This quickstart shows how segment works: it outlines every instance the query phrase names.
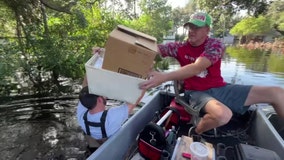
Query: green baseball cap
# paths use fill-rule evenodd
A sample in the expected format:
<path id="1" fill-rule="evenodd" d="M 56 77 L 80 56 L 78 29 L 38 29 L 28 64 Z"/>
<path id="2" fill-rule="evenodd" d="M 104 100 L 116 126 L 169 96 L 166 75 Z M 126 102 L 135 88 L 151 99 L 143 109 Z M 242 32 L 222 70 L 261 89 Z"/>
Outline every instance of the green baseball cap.
<path id="1" fill-rule="evenodd" d="M 211 25 L 211 16 L 209 14 L 202 12 L 199 12 L 192 14 L 189 21 L 188 22 L 184 24 L 184 27 L 188 26 L 190 23 L 195 25 L 199 27 L 201 27 L 206 26 L 206 25 L 210 27 Z"/>

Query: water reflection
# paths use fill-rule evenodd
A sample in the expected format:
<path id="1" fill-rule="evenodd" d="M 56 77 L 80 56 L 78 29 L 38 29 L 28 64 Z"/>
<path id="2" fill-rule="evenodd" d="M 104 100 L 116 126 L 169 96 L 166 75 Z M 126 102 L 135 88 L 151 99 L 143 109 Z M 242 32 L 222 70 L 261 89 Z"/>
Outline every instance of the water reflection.
<path id="1" fill-rule="evenodd" d="M 221 64 L 222 75 L 226 82 L 237 84 L 260 85 L 265 86 L 269 85 L 273 85 L 280 86 L 284 88 L 284 54 L 276 54 L 265 51 L 257 50 L 250 50 L 243 48 L 236 47 L 230 46 L 232 47 L 227 47 L 226 51 L 226 55 L 222 58 L 222 66 Z M 169 72 L 170 71 L 174 70 L 180 67 L 174 60 L 170 66 Z"/>
<path id="2" fill-rule="evenodd" d="M 0 130 L 1 140 L 0 144 L 1 148 L 0 153 L 2 160 L 14 159 L 26 160 L 39 159 L 84 159 L 85 145 L 84 139 L 81 131 L 77 124 L 77 121 L 75 117 L 75 113 L 77 101 L 77 96 L 71 96 L 69 97 L 49 97 L 41 99 L 35 98 L 26 99 L 9 103 L 7 104 L 0 105 L 0 115 L 1 125 Z"/>
<path id="3" fill-rule="evenodd" d="M 284 62 L 284 54 L 276 54 L 265 51 L 257 50 L 249 50 L 241 48 L 233 47 L 227 47 L 227 53 L 222 62 L 222 74 L 226 81 L 232 83 L 240 84 L 261 85 L 267 86 L 268 85 L 273 85 L 280 86 L 284 88 L 284 65 L 282 65 Z"/>
<path id="4" fill-rule="evenodd" d="M 33 98 L 28 98 L 20 100 L 16 100 L 5 104 L 0 105 L 0 137 L 1 139 L 0 144 L 1 148 L 0 150 L 1 160 L 35 160 L 39 159 L 44 160 L 82 160 L 86 159 L 86 143 L 82 131 L 77 123 L 76 114 L 76 108 L 78 101 L 78 95 L 72 96 Z M 107 107 L 115 106 L 121 103 L 120 101 L 108 100 Z"/>

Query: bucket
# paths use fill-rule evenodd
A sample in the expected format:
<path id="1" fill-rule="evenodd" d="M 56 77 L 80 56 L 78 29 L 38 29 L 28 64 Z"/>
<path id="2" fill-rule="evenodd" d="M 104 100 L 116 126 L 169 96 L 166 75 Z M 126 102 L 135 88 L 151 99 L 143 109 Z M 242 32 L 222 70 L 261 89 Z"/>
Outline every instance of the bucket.
<path id="1" fill-rule="evenodd" d="M 207 160 L 208 155 L 209 153 L 208 148 L 202 143 L 198 142 L 194 142 L 190 144 L 191 160 Z"/>

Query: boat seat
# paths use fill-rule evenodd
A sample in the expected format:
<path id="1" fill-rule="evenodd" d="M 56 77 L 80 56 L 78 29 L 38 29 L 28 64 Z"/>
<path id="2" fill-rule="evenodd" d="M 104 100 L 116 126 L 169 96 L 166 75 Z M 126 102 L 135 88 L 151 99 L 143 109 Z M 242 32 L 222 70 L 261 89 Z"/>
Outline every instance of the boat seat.
<path id="1" fill-rule="evenodd" d="M 200 111 L 196 109 L 195 109 L 187 102 L 186 101 L 184 95 L 184 91 L 182 81 L 175 80 L 173 81 L 174 85 L 175 101 L 179 104 L 183 106 L 186 111 L 192 116 L 191 119 L 190 124 L 193 124 L 191 125 L 196 126 L 200 120 L 201 118 L 199 113 Z M 216 138 L 217 136 L 217 130 L 215 127 L 213 130 L 212 128 L 213 134 Z"/>
<path id="2" fill-rule="evenodd" d="M 198 110 L 193 108 L 189 103 L 185 101 L 183 86 L 182 82 L 177 80 L 174 80 L 173 83 L 174 86 L 175 100 L 178 104 L 182 105 L 187 112 L 191 115 L 192 115 L 191 125 L 192 124 L 196 126 L 198 122 L 201 117 L 199 116 L 199 112 Z"/>
<path id="3" fill-rule="evenodd" d="M 201 118 L 201 117 L 198 110 L 195 109 L 185 100 L 184 93 L 183 85 L 181 81 L 174 80 L 173 82 L 174 88 L 175 99 L 176 103 L 177 103 L 184 107 L 185 111 L 186 111 L 192 116 L 191 119 L 190 124 L 193 124 L 191 125 L 196 126 L 200 120 Z M 231 130 L 233 125 L 235 129 L 242 127 L 242 125 L 246 126 L 246 121 L 244 120 L 248 120 L 247 114 L 242 115 L 235 113 L 234 112 L 233 116 L 230 121 L 226 125 L 218 127 L 218 128 L 226 130 L 226 127 L 230 127 Z M 207 132 L 211 134 L 212 134 L 216 137 L 218 136 L 217 129 L 217 128 L 215 128 Z M 245 112 L 248 113 L 249 113 L 249 111 Z M 223 132 L 225 132 L 224 130 Z"/>

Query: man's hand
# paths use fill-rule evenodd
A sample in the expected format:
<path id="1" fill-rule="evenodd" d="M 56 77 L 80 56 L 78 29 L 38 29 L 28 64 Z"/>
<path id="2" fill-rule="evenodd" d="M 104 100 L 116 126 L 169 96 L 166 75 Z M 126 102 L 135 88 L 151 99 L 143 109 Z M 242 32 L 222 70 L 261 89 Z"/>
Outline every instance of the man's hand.
<path id="1" fill-rule="evenodd" d="M 127 102 L 128 108 L 128 113 L 131 114 L 133 110 L 139 103 L 145 94 L 146 90 L 143 90 L 140 96 L 136 101 L 134 104 L 128 103 Z"/>
<path id="2" fill-rule="evenodd" d="M 153 71 L 149 73 L 149 79 L 146 81 L 139 84 L 139 88 L 144 90 L 148 90 L 147 89 L 155 87 L 161 84 L 166 81 L 167 75 L 168 74 L 160 72 L 154 71 Z"/>
<path id="3" fill-rule="evenodd" d="M 97 54 L 103 56 L 104 52 L 105 54 L 105 49 L 103 48 L 97 47 L 93 47 L 92 49 L 92 53 L 95 54 Z"/>

